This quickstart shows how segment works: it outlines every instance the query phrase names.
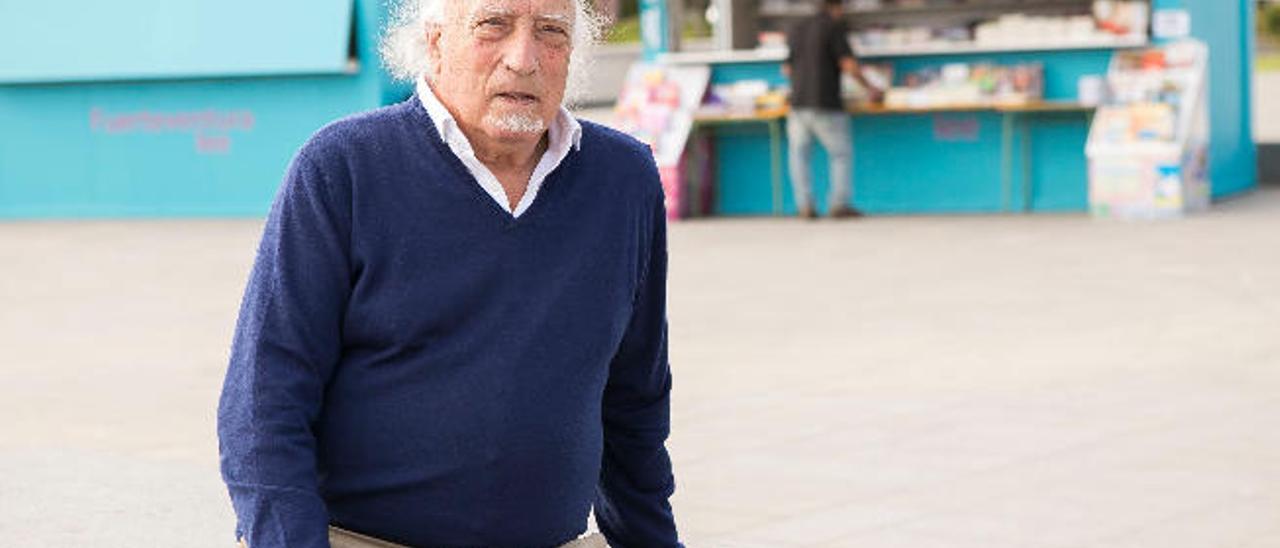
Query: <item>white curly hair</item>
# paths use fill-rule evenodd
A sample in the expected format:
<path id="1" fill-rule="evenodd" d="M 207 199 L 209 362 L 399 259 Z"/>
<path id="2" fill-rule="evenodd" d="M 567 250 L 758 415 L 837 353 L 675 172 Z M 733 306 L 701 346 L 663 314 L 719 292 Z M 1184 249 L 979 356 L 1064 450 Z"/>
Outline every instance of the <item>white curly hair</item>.
<path id="1" fill-rule="evenodd" d="M 444 23 L 444 4 L 450 0 L 399 0 L 399 6 L 393 10 L 390 22 L 383 35 L 380 50 L 384 64 L 392 76 L 399 80 L 414 81 L 431 72 L 431 62 L 428 55 L 427 32 L 428 25 Z M 583 89 L 593 46 L 599 38 L 604 20 L 597 16 L 589 5 L 589 0 L 573 0 L 575 7 L 575 17 L 569 66 L 564 102 L 571 103 L 576 100 Z"/>

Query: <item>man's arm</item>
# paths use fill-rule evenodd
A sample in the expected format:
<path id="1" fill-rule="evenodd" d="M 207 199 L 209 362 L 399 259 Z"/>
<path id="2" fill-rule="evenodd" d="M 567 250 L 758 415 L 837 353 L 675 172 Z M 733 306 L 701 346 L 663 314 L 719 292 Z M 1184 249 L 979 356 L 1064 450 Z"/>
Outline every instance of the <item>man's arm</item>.
<path id="1" fill-rule="evenodd" d="M 840 58 L 840 68 L 842 72 L 848 74 L 856 80 L 870 96 L 873 102 L 879 102 L 883 97 L 883 92 L 871 84 L 864 76 L 855 58 L 851 57 Z"/>
<path id="2" fill-rule="evenodd" d="M 631 322 L 611 365 L 603 401 L 604 455 L 595 505 L 596 518 L 601 530 L 613 548 L 671 548 L 680 546 L 669 498 L 674 490 L 674 480 L 665 442 L 670 429 L 670 399 L 671 379 L 668 360 L 666 310 L 666 284 L 667 262 L 665 213 L 661 192 L 657 192 L 657 199 L 650 214 L 651 235 L 647 261 L 635 299 Z"/>
<path id="3" fill-rule="evenodd" d="M 237 517 L 236 535 L 252 548 L 327 547 L 328 512 L 318 490 L 314 425 L 320 412 L 325 384 L 341 353 L 341 320 L 349 292 L 349 208 L 337 205 L 322 173 L 302 154 L 293 162 L 271 210 L 242 305 L 220 403 L 217 424 L 222 471 Z"/>
<path id="4" fill-rule="evenodd" d="M 787 54 L 781 66 L 781 71 L 784 77 L 788 79 L 792 78 L 792 68 L 794 65 L 795 53 L 797 49 L 797 38 L 800 34 L 799 23 L 790 26 L 786 31 L 785 40 L 787 48 Z"/>
<path id="5" fill-rule="evenodd" d="M 840 70 L 855 79 L 861 87 L 869 93 L 873 102 L 879 102 L 884 94 L 877 88 L 869 83 L 863 74 L 849 41 L 849 35 L 850 31 L 845 21 L 839 21 L 832 29 L 831 34 L 827 37 L 829 41 L 828 45 L 834 57 L 838 59 Z"/>

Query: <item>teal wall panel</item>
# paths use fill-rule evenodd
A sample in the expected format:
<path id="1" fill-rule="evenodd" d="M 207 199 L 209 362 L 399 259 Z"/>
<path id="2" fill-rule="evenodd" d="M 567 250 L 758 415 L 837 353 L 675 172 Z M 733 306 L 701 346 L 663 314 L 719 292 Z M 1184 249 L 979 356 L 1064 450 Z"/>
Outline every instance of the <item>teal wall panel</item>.
<path id="1" fill-rule="evenodd" d="M 906 115 L 862 115 L 854 118 L 854 205 L 870 213 L 935 213 L 1021 211 L 1027 207 L 1028 184 L 1032 210 L 1084 212 L 1087 208 L 1087 166 L 1083 150 L 1089 127 L 1083 114 L 1047 115 L 1017 115 L 1009 146 L 1009 181 L 1004 181 L 1003 115 L 993 112 Z M 766 214 L 772 210 L 768 165 L 767 130 L 762 123 L 752 128 L 718 129 L 720 198 L 717 206 L 722 214 Z M 897 75 L 950 62 L 1044 63 L 1046 78 L 1046 99 L 1071 100 L 1077 96 L 1076 79 L 1085 74 L 1105 74 L 1111 54 L 1111 50 L 1075 50 L 1067 51 L 909 57 L 892 59 Z M 785 84 L 777 62 L 723 63 L 713 66 L 712 83 L 727 83 L 743 79 L 764 79 L 774 85 Z M 825 153 L 815 144 L 814 170 L 815 200 L 820 210 L 825 210 L 827 170 Z M 789 175 L 785 175 L 785 212 L 794 212 Z M 1028 136 L 1025 153 L 1032 160 L 1023 168 L 1023 135 Z M 957 135 L 939 135 L 939 127 L 959 130 Z"/>
<path id="2" fill-rule="evenodd" d="M 1205 0 L 1154 0 L 1155 9 L 1186 8 L 1192 16 L 1192 35 L 1209 45 L 1209 107 L 1211 123 L 1210 140 L 1210 178 L 1215 197 L 1229 196 L 1254 188 L 1257 184 L 1257 152 L 1252 129 L 1252 86 L 1255 25 L 1254 0 L 1238 0 L 1234 3 Z"/>
<path id="3" fill-rule="evenodd" d="M 870 213 L 926 213 L 999 212 L 1006 207 L 1001 180 L 1002 116 L 989 112 L 930 115 L 870 115 L 851 118 L 854 135 L 854 205 Z M 763 123 L 742 123 L 716 127 L 718 163 L 716 213 L 727 215 L 758 215 L 772 212 L 768 130 Z M 826 152 L 815 142 L 811 165 L 814 181 L 814 199 L 819 211 L 828 210 L 829 173 Z M 784 148 L 782 159 L 784 213 L 796 212 L 787 169 L 788 155 Z M 928 161 L 920 161 L 927 154 Z"/>
<path id="4" fill-rule="evenodd" d="M 768 131 L 764 124 L 746 123 L 714 127 L 716 140 L 716 153 L 719 160 L 716 172 L 717 191 L 715 209 L 716 213 L 725 215 L 766 214 L 772 209 L 772 195 L 769 164 L 770 154 Z"/>
<path id="5" fill-rule="evenodd" d="M 7 52 L 0 66 L 0 83 L 19 83 L 282 74 L 333 73 L 345 70 L 351 32 L 352 0 L 274 0 L 268 3 L 254 0 L 115 0 L 108 2 L 37 2 L 18 0 L 0 0 L 0 12 L 8 23 L 0 34 L 0 51 Z"/>
<path id="6" fill-rule="evenodd" d="M 343 116 L 403 99 L 412 91 L 410 85 L 393 82 L 377 58 L 377 37 L 387 18 L 386 5 L 376 0 L 345 1 L 340 57 L 344 64 L 353 45 L 359 62 L 354 73 L 299 75 L 286 72 L 254 77 L 220 77 L 0 85 L 0 218 L 94 218 L 261 215 L 267 211 L 287 165 L 297 149 L 316 129 Z M 241 6 L 240 16 L 264 13 Z M 318 10 L 334 2 L 327 0 L 307 6 Z M 303 24 L 312 20 L 303 16 L 293 19 Z"/>
<path id="7" fill-rule="evenodd" d="M 789 81 L 781 74 L 781 62 L 746 62 L 742 63 L 725 63 L 712 65 L 711 84 L 725 84 L 743 80 L 764 80 L 774 87 L 785 85 Z"/>
<path id="8" fill-rule="evenodd" d="M 377 104 L 376 90 L 355 77 L 328 77 L 151 83 L 112 83 L 64 86 L 27 86 L 0 88 L 0 186 L 0 217 L 252 215 L 264 213 L 289 159 L 308 136 L 326 122 Z"/>
<path id="9" fill-rule="evenodd" d="M 1003 209 L 1003 195 L 1000 182 L 1001 166 L 1001 117 L 989 112 L 967 113 L 857 116 L 855 120 L 855 205 L 870 213 L 887 213 L 997 212 Z"/>
<path id="10" fill-rule="evenodd" d="M 1005 114 L 986 112 L 904 115 L 864 115 L 851 118 L 854 136 L 854 205 L 870 213 L 965 213 L 1015 211 L 1087 211 L 1087 164 L 1083 153 L 1089 125 L 1087 113 L 1031 113 L 1011 115 L 1007 156 L 1004 139 Z M 730 215 L 767 214 L 772 210 L 768 138 L 764 124 L 741 124 L 716 128 L 719 161 L 718 182 L 720 191 L 717 212 Z M 816 204 L 820 211 L 827 209 L 828 167 L 825 151 L 815 142 L 812 164 Z M 786 165 L 788 153 L 783 149 L 784 213 L 795 212 Z"/>
<path id="11" fill-rule="evenodd" d="M 1019 116 L 1022 125 L 1020 134 L 1028 137 L 1026 145 L 1027 157 L 1031 159 L 1024 168 L 1019 161 L 1015 163 L 1015 208 L 1027 209 L 1026 196 L 1030 195 L 1029 210 L 1043 212 L 1086 211 L 1088 207 L 1088 179 L 1087 162 L 1083 152 L 1088 138 L 1090 114 L 1082 112 L 1070 113 L 1047 113 L 1027 114 Z M 1021 160 L 1023 143 L 1020 138 L 1015 143 Z M 1024 173 L 1029 184 L 1023 185 Z"/>

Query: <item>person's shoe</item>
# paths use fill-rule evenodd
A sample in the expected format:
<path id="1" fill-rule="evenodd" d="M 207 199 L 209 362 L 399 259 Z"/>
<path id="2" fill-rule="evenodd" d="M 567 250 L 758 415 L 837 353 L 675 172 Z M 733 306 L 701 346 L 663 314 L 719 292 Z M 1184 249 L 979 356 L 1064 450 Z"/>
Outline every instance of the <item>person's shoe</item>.
<path id="1" fill-rule="evenodd" d="M 846 219 L 859 218 L 865 216 L 862 212 L 855 208 L 848 206 L 841 205 L 833 208 L 828 212 L 828 217 L 832 219 Z"/>
<path id="2" fill-rule="evenodd" d="M 797 215 L 800 219 L 807 220 L 814 220 L 818 217 L 815 211 L 812 207 L 800 207 Z"/>

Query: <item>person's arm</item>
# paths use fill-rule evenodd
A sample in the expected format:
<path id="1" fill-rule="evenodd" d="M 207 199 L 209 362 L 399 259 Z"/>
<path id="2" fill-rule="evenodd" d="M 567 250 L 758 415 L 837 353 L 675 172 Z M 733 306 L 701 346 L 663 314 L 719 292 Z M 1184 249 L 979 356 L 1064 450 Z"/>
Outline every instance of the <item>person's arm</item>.
<path id="1" fill-rule="evenodd" d="M 853 77 L 858 78 L 860 73 L 856 59 L 852 57 L 844 57 L 839 60 L 840 70 L 845 73 Z"/>
<path id="2" fill-rule="evenodd" d="M 879 102 L 883 94 L 879 89 L 869 83 L 863 74 L 848 40 L 849 31 L 847 26 L 842 23 L 835 26 L 835 30 L 829 38 L 830 42 L 829 46 L 838 60 L 840 70 L 855 79 L 871 96 L 873 102 Z"/>
<path id="3" fill-rule="evenodd" d="M 882 101 L 884 97 L 884 92 L 869 82 L 865 77 L 855 59 L 851 58 L 841 59 L 841 70 L 846 73 L 852 76 L 868 94 L 871 102 L 878 103 Z"/>
<path id="4" fill-rule="evenodd" d="M 665 212 L 661 192 L 657 192 L 657 199 L 650 214 L 650 243 L 629 326 L 611 364 L 603 401 L 604 455 L 595 504 L 596 517 L 601 531 L 613 548 L 671 548 L 680 546 L 669 498 L 675 489 L 670 459 L 665 444 L 670 428 L 670 401 L 671 379 L 668 360 L 666 308 L 666 285 L 667 263 Z"/>
<path id="5" fill-rule="evenodd" d="M 217 425 L 222 472 L 237 518 L 236 537 L 251 548 L 327 548 L 328 512 L 318 490 L 314 427 L 321 408 L 325 384 L 341 354 L 341 321 L 350 289 L 348 260 L 350 209 L 339 200 L 321 172 L 302 154 L 293 162 L 271 210 L 243 300 L 218 411 Z"/>
<path id="6" fill-rule="evenodd" d="M 787 54 L 781 66 L 781 71 L 783 76 L 789 80 L 792 76 L 792 68 L 794 65 L 795 52 L 797 48 L 795 40 L 799 33 L 798 24 L 792 26 L 786 30 L 786 38 Z"/>

